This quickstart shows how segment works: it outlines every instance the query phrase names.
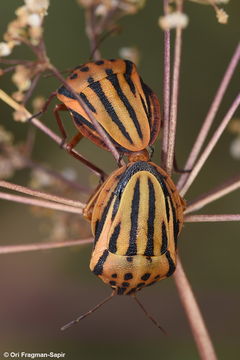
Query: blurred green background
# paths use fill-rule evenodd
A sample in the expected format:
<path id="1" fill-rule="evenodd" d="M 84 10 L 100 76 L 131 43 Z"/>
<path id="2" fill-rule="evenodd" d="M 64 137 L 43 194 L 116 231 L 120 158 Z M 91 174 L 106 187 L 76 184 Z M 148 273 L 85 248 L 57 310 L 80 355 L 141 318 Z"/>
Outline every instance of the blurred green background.
<path id="1" fill-rule="evenodd" d="M 93 306 L 107 295 L 110 289 L 90 273 L 88 266 L 92 246 L 1 256 L 0 270 L 1 305 L 0 310 L 0 353 L 7 351 L 46 352 L 67 352 L 66 359 L 137 359 L 154 358 L 186 360 L 199 358 L 172 278 L 141 292 L 140 299 L 168 332 L 168 336 L 164 336 L 144 316 L 129 297 L 118 297 L 78 325 L 62 333 L 59 329 L 62 325 Z M 236 223 L 186 224 L 180 237 L 179 250 L 183 263 L 196 295 L 220 359 L 239 359 L 239 309 L 240 297 L 239 274 L 240 226 Z M 212 7 L 186 2 L 184 11 L 190 16 L 190 24 L 184 32 L 176 153 L 179 165 L 183 164 L 210 105 L 216 90 L 239 39 L 239 24 L 240 2 L 231 0 L 226 9 L 230 16 L 228 25 L 224 26 L 217 23 Z M 107 39 L 101 47 L 104 58 L 118 57 L 120 48 L 124 46 L 136 46 L 140 52 L 139 70 L 145 82 L 162 98 L 163 56 L 163 34 L 157 24 L 162 8 L 162 1 L 149 0 L 141 11 L 133 16 L 127 16 L 119 21 L 122 30 L 119 35 Z M 52 1 L 46 21 L 45 36 L 49 55 L 53 63 L 61 70 L 72 68 L 89 59 L 89 47 L 84 31 L 84 13 L 75 1 Z M 32 243 L 46 240 L 43 219 L 33 216 L 28 206 L 0 201 L 1 245 Z M 229 147 L 235 136 L 226 131 L 186 197 L 188 201 L 221 183 L 239 171 L 239 162 L 231 157 Z M 45 136 L 38 132 L 34 152 L 34 160 L 48 164 L 59 171 L 67 167 L 74 168 L 78 175 L 78 181 L 86 185 L 89 181 L 89 173 L 83 166 L 63 152 Z M 86 139 L 78 145 L 78 150 L 108 172 L 116 167 L 111 155 L 99 150 Z M 239 213 L 239 190 L 204 209 L 205 213 Z M 17 141 L 24 141 L 28 126 L 12 122 L 11 109 L 1 101 L 1 124 L 14 133 Z M 2 35 L 9 21 L 14 18 L 14 10 L 21 4 L 16 0 L 0 2 L 1 21 L 0 28 Z M 238 92 L 239 80 L 235 74 L 217 116 L 215 128 Z M 53 78 L 44 78 L 33 95 L 42 94 L 46 96 L 60 84 Z M 9 181 L 26 185 L 29 177 L 29 171 L 21 171 Z M 10 74 L 1 78 L 1 87 L 9 93 L 16 90 L 10 82 Z M 15 50 L 14 58 L 26 58 L 30 55 L 23 45 Z M 57 130 L 50 110 L 43 121 Z M 160 164 L 159 141 L 155 145 L 154 161 Z M 91 174 L 90 182 L 96 181 Z"/>

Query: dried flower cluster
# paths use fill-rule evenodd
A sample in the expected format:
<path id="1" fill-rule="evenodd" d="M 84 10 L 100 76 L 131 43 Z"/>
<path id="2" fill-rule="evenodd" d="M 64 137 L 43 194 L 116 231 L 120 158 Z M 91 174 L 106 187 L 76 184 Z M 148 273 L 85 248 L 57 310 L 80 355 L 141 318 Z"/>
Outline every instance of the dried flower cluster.
<path id="1" fill-rule="evenodd" d="M 22 6 L 16 9 L 15 13 L 17 18 L 8 24 L 7 30 L 3 37 L 5 41 L 0 43 L 0 56 L 7 56 L 11 54 L 13 48 L 26 40 L 30 42 L 34 46 L 38 45 L 41 38 L 43 30 L 42 25 L 44 17 L 47 13 L 47 10 L 49 6 L 49 0 L 25 0 L 25 5 Z"/>
<path id="2" fill-rule="evenodd" d="M 185 28 L 188 24 L 189 20 L 187 15 L 182 12 L 178 11 L 177 12 L 175 8 L 178 1 L 179 0 L 172 0 L 173 5 L 168 7 L 168 12 L 165 16 L 161 16 L 159 19 L 159 26 L 164 30 L 169 30 L 175 28 Z M 195 2 L 205 5 L 210 5 L 214 8 L 218 22 L 222 24 L 227 24 L 228 20 L 228 15 L 224 9 L 218 7 L 217 5 L 220 4 L 226 4 L 230 1 L 228 0 L 189 0 Z"/>
<path id="3" fill-rule="evenodd" d="M 105 16 L 110 12 L 117 10 L 125 14 L 134 14 L 141 8 L 145 5 L 145 0 L 78 0 L 79 4 L 84 7 L 87 8 L 94 8 L 95 10 L 95 14 L 100 17 Z"/>
<path id="4" fill-rule="evenodd" d="M 25 4 L 15 10 L 16 18 L 7 25 L 7 30 L 2 38 L 6 41 L 0 43 L 0 57 L 5 57 L 11 54 L 14 47 L 23 44 L 27 45 L 34 53 L 37 57 L 36 61 L 18 60 L 9 60 L 9 64 L 13 64 L 15 65 L 2 70 L 2 74 L 9 71 L 14 71 L 12 78 L 13 82 L 17 88 L 17 91 L 12 94 L 13 98 L 19 102 L 26 103 L 38 81 L 40 74 L 46 70 L 48 66 L 48 60 L 46 56 L 42 38 L 43 32 L 43 22 L 49 6 L 49 0 L 24 0 Z M 23 121 L 25 118 L 22 113 L 15 112 L 14 119 L 18 121 Z M 8 64 L 8 60 L 2 61 L 6 64 Z"/>

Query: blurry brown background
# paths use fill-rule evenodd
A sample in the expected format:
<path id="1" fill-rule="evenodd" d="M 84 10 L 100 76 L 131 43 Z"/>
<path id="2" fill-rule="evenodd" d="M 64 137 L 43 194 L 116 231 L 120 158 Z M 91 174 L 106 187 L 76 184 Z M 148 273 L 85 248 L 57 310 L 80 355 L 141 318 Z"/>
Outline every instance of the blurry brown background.
<path id="1" fill-rule="evenodd" d="M 148 309 L 166 329 L 169 335 L 165 336 L 158 331 L 128 297 L 118 297 L 93 315 L 74 327 L 63 333 L 58 330 L 61 326 L 94 305 L 110 293 L 110 289 L 90 273 L 88 266 L 92 246 L 85 246 L 66 249 L 1 256 L 0 273 L 1 304 L 0 309 L 0 353 L 7 351 L 46 352 L 67 352 L 66 359 L 103 360 L 159 358 L 185 360 L 199 358 L 172 279 L 162 282 L 141 292 L 140 297 Z M 239 274 L 239 224 L 235 223 L 186 224 L 180 237 L 179 250 L 185 268 L 201 307 L 220 359 L 239 359 L 239 309 L 240 297 Z M 239 2 L 232 0 L 226 9 L 230 16 L 228 26 L 217 24 L 214 12 L 210 7 L 186 2 L 185 10 L 191 19 L 184 33 L 181 75 L 181 88 L 176 152 L 179 164 L 183 164 L 205 116 L 217 87 L 239 39 Z M 124 46 L 137 46 L 141 55 L 139 70 L 145 82 L 155 90 L 161 99 L 163 59 L 163 35 L 157 24 L 161 9 L 161 1 L 149 0 L 144 9 L 134 16 L 125 17 L 119 22 L 122 28 L 121 34 L 107 39 L 102 46 L 102 55 L 107 58 L 118 57 L 118 49 Z M 88 60 L 89 54 L 88 42 L 84 33 L 84 21 L 83 10 L 73 1 L 52 1 L 46 21 L 45 34 L 49 55 L 53 63 L 61 70 L 68 69 Z M 45 234 L 43 220 L 33 216 L 28 206 L 0 201 L 1 245 L 30 243 L 44 241 Z M 191 199 L 221 183 L 239 170 L 239 162 L 231 157 L 229 148 L 234 136 L 226 130 L 216 148 L 186 197 Z M 63 152 L 45 136 L 38 132 L 34 154 L 34 159 L 48 164 L 58 171 L 71 166 L 77 173 L 79 182 L 88 184 L 89 174 L 83 166 Z M 110 154 L 100 150 L 84 139 L 77 149 L 108 172 L 116 166 Z M 207 207 L 204 213 L 239 213 L 239 191 Z M 11 109 L 1 102 L 1 124 L 14 133 L 17 140 L 24 140 L 28 126 L 12 122 Z M 11 0 L 0 3 L 1 24 L 0 29 L 2 35 L 10 19 L 14 19 L 14 10 L 20 5 L 18 0 Z M 215 125 L 221 120 L 238 91 L 238 80 L 235 74 L 218 114 Z M 53 77 L 42 80 L 34 95 L 41 94 L 46 96 L 60 84 Z M 27 184 L 29 172 L 22 171 L 9 181 L 21 184 Z M 6 75 L 1 81 L 1 87 L 8 92 L 16 91 Z M 22 45 L 14 54 L 14 58 L 31 56 Z M 46 123 L 57 129 L 50 110 L 42 119 Z M 159 142 L 155 146 L 154 161 L 160 163 Z"/>

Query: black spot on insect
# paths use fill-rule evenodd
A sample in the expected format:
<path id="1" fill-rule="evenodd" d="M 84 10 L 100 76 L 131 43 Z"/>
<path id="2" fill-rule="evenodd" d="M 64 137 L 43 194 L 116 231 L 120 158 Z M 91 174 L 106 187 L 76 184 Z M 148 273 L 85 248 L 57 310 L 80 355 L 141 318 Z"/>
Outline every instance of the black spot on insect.
<path id="1" fill-rule="evenodd" d="M 72 79 L 76 79 L 78 76 L 78 74 L 76 73 L 72 73 L 74 74 L 71 74 L 69 78 L 72 80 Z"/>
<path id="2" fill-rule="evenodd" d="M 141 280 L 145 280 L 144 281 L 148 280 L 151 275 L 150 273 L 145 273 L 141 278 Z"/>
<path id="3" fill-rule="evenodd" d="M 122 285 L 124 287 L 129 287 L 130 283 L 129 285 L 129 282 L 123 282 Z"/>
<path id="4" fill-rule="evenodd" d="M 133 278 L 133 277 L 132 273 L 126 273 L 124 276 L 124 280 L 129 280 Z"/>
<path id="5" fill-rule="evenodd" d="M 147 260 L 150 262 L 152 262 L 152 258 L 149 256 L 147 256 L 146 259 Z"/>
<path id="6" fill-rule="evenodd" d="M 110 276 L 113 278 L 117 278 L 117 274 L 115 273 Z"/>
<path id="7" fill-rule="evenodd" d="M 128 263 L 129 262 L 133 262 L 133 257 L 129 256 L 127 258 Z"/>
<path id="8" fill-rule="evenodd" d="M 90 78 L 89 76 L 87 80 L 89 84 L 90 84 L 94 83 L 94 79 L 90 76 Z"/>
<path id="9" fill-rule="evenodd" d="M 123 295 L 126 290 L 126 288 L 122 287 L 118 287 L 117 291 L 117 295 Z"/>
<path id="10" fill-rule="evenodd" d="M 110 59 L 111 62 L 115 62 L 117 60 L 115 59 Z"/>
<path id="11" fill-rule="evenodd" d="M 137 288 L 140 288 L 144 286 L 145 284 L 145 282 L 140 282 L 142 283 L 137 284 Z"/>
<path id="12" fill-rule="evenodd" d="M 97 60 L 99 61 L 95 61 L 96 66 L 97 65 L 101 65 L 104 64 L 104 60 Z"/>
<path id="13" fill-rule="evenodd" d="M 117 285 L 116 284 L 116 281 L 111 281 L 113 280 L 109 281 L 109 284 L 113 286 Z"/>
<path id="14" fill-rule="evenodd" d="M 81 67 L 80 70 L 82 72 L 88 72 L 89 71 L 89 67 L 87 66 L 83 66 L 85 67 Z"/>
<path id="15" fill-rule="evenodd" d="M 158 275 L 153 278 L 155 279 L 159 279 L 160 277 L 160 275 Z"/>

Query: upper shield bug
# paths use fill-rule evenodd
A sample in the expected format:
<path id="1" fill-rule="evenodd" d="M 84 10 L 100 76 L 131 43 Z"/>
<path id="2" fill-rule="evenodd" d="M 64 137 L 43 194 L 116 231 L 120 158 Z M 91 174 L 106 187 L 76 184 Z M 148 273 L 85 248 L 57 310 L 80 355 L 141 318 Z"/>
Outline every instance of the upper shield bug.
<path id="1" fill-rule="evenodd" d="M 160 128 L 160 106 L 156 95 L 142 80 L 138 73 L 135 65 L 130 60 L 113 59 L 111 60 L 101 60 L 84 64 L 75 68 L 66 80 L 67 84 L 73 88 L 80 96 L 83 101 L 99 123 L 103 128 L 119 152 L 126 153 L 142 150 L 153 143 L 157 136 Z M 63 103 L 56 106 L 54 112 L 61 130 L 65 139 L 66 137 L 58 112 L 62 110 L 68 110 L 72 117 L 74 123 L 81 134 L 89 139 L 99 146 L 109 150 L 95 129 L 88 116 L 73 94 L 63 85 L 57 91 L 57 98 Z"/>

